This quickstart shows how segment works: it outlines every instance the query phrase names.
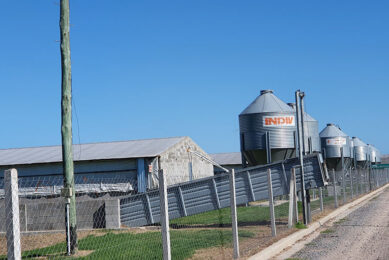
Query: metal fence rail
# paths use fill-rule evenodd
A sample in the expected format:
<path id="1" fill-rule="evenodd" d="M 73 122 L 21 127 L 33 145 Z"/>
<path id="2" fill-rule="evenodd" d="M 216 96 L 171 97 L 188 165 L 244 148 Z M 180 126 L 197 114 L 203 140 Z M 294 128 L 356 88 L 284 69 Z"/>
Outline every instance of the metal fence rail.
<path id="1" fill-rule="evenodd" d="M 223 208 L 230 206 L 229 173 L 219 175 L 170 186 L 168 189 L 169 219 L 173 219 L 187 216 Z M 279 196 L 288 194 L 289 190 L 288 186 L 289 182 L 291 168 L 299 166 L 299 160 L 295 158 L 263 166 L 247 168 L 236 172 L 235 178 L 236 186 L 236 204 L 245 204 L 252 201 L 267 199 L 268 195 L 267 170 L 271 168 L 271 173 L 273 192 L 273 196 Z M 121 223 L 126 226 L 133 227 L 148 225 L 160 222 L 160 211 L 159 190 L 153 190 L 148 192 L 127 197 L 120 200 L 120 209 Z M 322 161 L 320 155 L 315 154 L 304 157 L 305 186 L 309 189 L 317 188 L 324 186 L 325 182 L 324 173 L 322 167 Z M 300 170 L 296 167 L 297 181 L 297 189 L 300 189 Z"/>

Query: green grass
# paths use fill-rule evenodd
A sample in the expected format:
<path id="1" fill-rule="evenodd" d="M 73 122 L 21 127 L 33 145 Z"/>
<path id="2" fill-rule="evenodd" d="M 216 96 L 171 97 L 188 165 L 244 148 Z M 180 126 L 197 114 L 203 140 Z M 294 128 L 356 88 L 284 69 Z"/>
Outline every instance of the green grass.
<path id="1" fill-rule="evenodd" d="M 334 224 L 338 225 L 343 223 L 348 220 L 347 218 L 343 218 L 341 219 L 337 220 L 339 221 L 334 222 Z"/>
<path id="2" fill-rule="evenodd" d="M 334 205 L 334 197 L 323 197 L 323 206 L 326 207 L 328 205 Z M 320 199 L 312 201 L 311 202 L 311 210 L 314 210 L 320 208 Z"/>
<path id="3" fill-rule="evenodd" d="M 326 230 L 319 232 L 322 234 L 328 234 L 336 232 L 335 231 L 331 229 L 326 229 Z"/>
<path id="4" fill-rule="evenodd" d="M 306 226 L 301 222 L 297 222 L 295 225 L 296 228 L 299 229 L 305 229 L 308 227 Z"/>
<path id="5" fill-rule="evenodd" d="M 203 213 L 172 220 L 170 222 L 171 225 L 176 226 L 205 225 L 211 226 L 214 225 L 218 225 L 222 226 L 227 225 L 231 225 L 231 213 L 230 208 L 223 208 L 223 209 L 211 211 Z M 269 207 L 263 206 L 251 206 L 247 207 L 237 207 L 238 217 L 238 222 L 243 223 L 262 223 L 270 221 L 270 214 Z M 288 210 L 289 204 L 285 203 L 275 207 L 276 216 L 277 218 L 284 217 L 288 217 Z"/>
<path id="6" fill-rule="evenodd" d="M 162 259 L 162 245 L 160 232 L 147 232 L 138 234 L 126 233 L 119 233 L 115 234 L 110 232 L 102 236 L 91 235 L 85 238 L 79 240 L 79 250 L 92 250 L 93 252 L 87 256 L 79 258 L 82 259 Z M 186 259 L 192 256 L 196 250 L 213 247 L 232 247 L 232 232 L 227 230 L 221 230 L 213 229 L 211 230 L 195 230 L 171 231 L 171 247 L 173 259 Z M 65 243 L 61 243 L 56 245 L 44 248 L 23 252 L 22 258 L 46 256 L 50 258 L 64 259 L 68 258 L 63 255 L 66 248 Z M 242 230 L 238 233 L 240 238 L 246 238 L 254 236 L 254 233 Z M 0 259 L 5 259 L 3 255 Z"/>

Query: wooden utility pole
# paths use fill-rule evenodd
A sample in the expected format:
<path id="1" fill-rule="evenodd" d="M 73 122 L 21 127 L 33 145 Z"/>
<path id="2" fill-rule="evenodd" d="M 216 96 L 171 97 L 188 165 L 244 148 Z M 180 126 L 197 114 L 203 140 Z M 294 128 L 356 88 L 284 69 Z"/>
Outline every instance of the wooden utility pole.
<path id="1" fill-rule="evenodd" d="M 69 25 L 69 0 L 60 0 L 60 23 L 61 43 L 60 47 L 61 53 L 61 60 L 62 78 L 61 87 L 62 91 L 61 106 L 62 119 L 61 122 L 62 150 L 63 162 L 64 184 L 62 195 L 67 199 L 65 219 L 66 219 L 67 251 L 69 255 L 76 253 L 78 247 L 77 238 L 76 213 L 76 209 L 74 185 L 74 170 L 72 144 L 72 120 L 71 97 L 72 90 L 71 89 L 71 61 L 70 48 Z"/>

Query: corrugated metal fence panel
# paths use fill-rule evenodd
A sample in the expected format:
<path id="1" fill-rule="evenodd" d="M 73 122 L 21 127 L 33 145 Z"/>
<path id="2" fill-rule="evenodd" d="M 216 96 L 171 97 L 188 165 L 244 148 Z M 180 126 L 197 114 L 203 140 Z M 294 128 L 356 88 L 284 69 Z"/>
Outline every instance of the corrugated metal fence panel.
<path id="1" fill-rule="evenodd" d="M 75 174 L 75 190 L 77 194 L 84 193 L 94 193 L 117 192 L 132 192 L 136 186 L 136 177 L 132 171 L 127 171 L 125 172 L 108 172 L 92 174 Z M 63 175 L 53 175 L 47 176 L 35 176 L 19 177 L 19 196 L 47 196 L 60 195 L 63 184 Z M 0 197 L 4 197 L 4 178 L 0 178 Z"/>
<path id="2" fill-rule="evenodd" d="M 230 206 L 229 177 L 229 173 L 224 174 L 175 185 L 168 188 L 169 219 L 173 219 L 196 214 Z M 252 201 L 268 199 L 267 170 L 271 169 L 274 196 L 278 196 L 288 194 L 289 189 L 288 184 L 289 182 L 291 169 L 299 165 L 299 161 L 296 157 L 280 163 L 276 163 L 265 166 L 253 167 L 240 170 L 236 172 L 236 186 L 237 204 L 244 204 Z M 121 210 L 121 220 L 122 224 L 133 227 L 153 224 L 160 222 L 160 208 L 159 193 L 157 189 L 149 192 L 135 195 L 120 200 Z M 305 182 L 307 188 L 314 188 L 324 186 L 323 176 L 320 159 L 318 155 L 309 155 L 304 160 Z M 298 189 L 300 185 L 300 171 L 296 169 Z"/>

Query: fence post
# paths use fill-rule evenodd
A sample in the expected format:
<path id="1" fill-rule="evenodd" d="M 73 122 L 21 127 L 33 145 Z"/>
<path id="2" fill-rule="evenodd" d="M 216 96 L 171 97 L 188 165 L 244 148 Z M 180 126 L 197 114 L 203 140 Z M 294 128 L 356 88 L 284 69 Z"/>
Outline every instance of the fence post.
<path id="1" fill-rule="evenodd" d="M 295 215 L 294 217 L 297 224 L 299 221 L 299 217 L 298 204 L 297 187 L 297 182 L 296 184 L 297 178 L 295 173 L 294 189 L 295 190 L 294 197 L 294 209 Z"/>
<path id="2" fill-rule="evenodd" d="M 238 259 L 240 257 L 239 252 L 239 240 L 238 236 L 237 215 L 236 199 L 235 180 L 235 171 L 236 170 L 232 169 L 230 175 L 230 182 L 229 180 L 230 188 L 230 205 L 231 209 L 232 225 L 233 242 L 234 250 L 234 259 Z"/>
<path id="3" fill-rule="evenodd" d="M 268 187 L 269 203 L 269 207 L 271 220 L 271 224 L 272 236 L 275 237 L 276 235 L 275 214 L 274 211 L 273 190 L 272 189 L 272 185 L 271 168 L 267 169 L 268 183 Z"/>
<path id="4" fill-rule="evenodd" d="M 298 213 L 294 211 L 296 210 L 295 205 L 297 197 L 295 194 L 296 194 L 295 187 L 295 168 L 292 168 L 291 170 L 291 174 L 289 188 L 290 186 L 289 199 L 289 205 L 288 224 L 288 228 L 292 228 L 293 225 L 296 218 L 295 217 L 296 213 L 297 215 Z"/>
<path id="5" fill-rule="evenodd" d="M 333 190 L 334 194 L 335 208 L 339 207 L 338 206 L 337 190 L 336 189 L 336 178 L 335 171 L 333 168 L 332 172 L 333 178 Z"/>
<path id="6" fill-rule="evenodd" d="M 356 167 L 355 169 L 355 174 L 356 172 L 355 176 L 356 186 L 355 184 L 356 188 L 356 196 L 360 195 L 359 194 L 359 171 Z"/>
<path id="7" fill-rule="evenodd" d="M 166 180 L 163 169 L 162 169 L 160 170 L 159 171 L 159 187 L 160 199 L 161 221 L 161 231 L 162 237 L 163 255 L 163 259 L 166 260 L 171 260 L 171 248 L 170 241 L 169 220 L 168 205 Z"/>
<path id="8" fill-rule="evenodd" d="M 342 181 L 343 197 L 343 206 L 346 202 L 346 179 L 345 170 L 343 167 L 342 172 Z"/>
<path id="9" fill-rule="evenodd" d="M 307 223 L 311 223 L 312 219 L 311 206 L 310 199 L 311 201 L 310 196 L 310 190 L 305 190 L 307 191 L 306 194 L 307 208 L 306 206 L 307 216 Z"/>
<path id="10" fill-rule="evenodd" d="M 362 169 L 360 169 L 359 174 L 359 178 L 360 178 L 359 182 L 360 186 L 360 190 L 359 193 L 360 195 L 365 193 L 364 180 L 364 175 L 363 177 L 364 170 Z"/>
<path id="11" fill-rule="evenodd" d="M 361 180 L 362 188 L 362 192 L 361 192 L 362 194 L 367 193 L 367 173 L 366 169 L 363 169 L 363 170 L 361 174 Z"/>
<path id="12" fill-rule="evenodd" d="M 354 196 L 354 192 L 353 177 L 352 168 L 350 166 L 350 179 L 351 193 L 351 198 L 352 200 Z"/>
<path id="13" fill-rule="evenodd" d="M 375 184 L 375 188 L 378 188 L 378 183 L 379 175 L 378 170 L 375 169 L 373 172 L 374 176 Z"/>
<path id="14" fill-rule="evenodd" d="M 323 196 L 322 192 L 323 194 L 322 189 L 320 186 L 319 190 L 319 194 L 320 204 L 320 211 L 323 212 L 323 207 L 324 209 L 323 204 Z"/>
<path id="15" fill-rule="evenodd" d="M 16 169 L 12 169 L 4 171 L 4 179 L 5 201 L 6 227 L 7 249 L 7 255 L 8 259 L 21 259 L 21 252 L 20 233 L 19 210 L 18 184 L 18 174 Z"/>

